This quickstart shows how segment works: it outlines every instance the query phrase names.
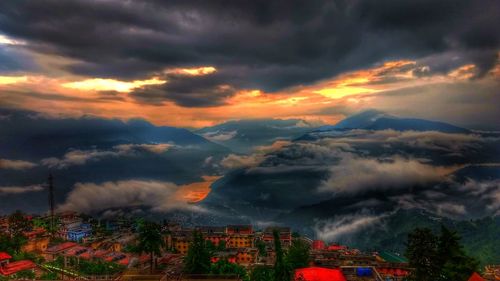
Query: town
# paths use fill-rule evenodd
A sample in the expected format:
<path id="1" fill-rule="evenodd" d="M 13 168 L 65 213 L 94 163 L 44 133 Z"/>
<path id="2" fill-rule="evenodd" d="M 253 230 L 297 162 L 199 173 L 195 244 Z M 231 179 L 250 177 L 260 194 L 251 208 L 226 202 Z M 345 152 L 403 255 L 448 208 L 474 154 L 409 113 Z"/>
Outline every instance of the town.
<path id="1" fill-rule="evenodd" d="M 18 212 L 0 218 L 0 280 L 24 279 L 35 280 L 250 280 L 297 280 L 306 281 L 339 280 L 366 280 L 389 281 L 410 280 L 411 273 L 415 270 L 402 254 L 387 252 L 365 252 L 342 245 L 311 239 L 294 232 L 288 227 L 272 227 L 256 228 L 251 225 L 201 226 L 187 228 L 175 222 L 167 221 L 158 224 L 138 218 L 97 219 L 90 216 L 73 212 L 64 212 L 43 216 L 33 216 Z M 499 266 L 487 266 L 480 277 L 478 273 L 473 273 L 469 280 L 499 280 Z"/>

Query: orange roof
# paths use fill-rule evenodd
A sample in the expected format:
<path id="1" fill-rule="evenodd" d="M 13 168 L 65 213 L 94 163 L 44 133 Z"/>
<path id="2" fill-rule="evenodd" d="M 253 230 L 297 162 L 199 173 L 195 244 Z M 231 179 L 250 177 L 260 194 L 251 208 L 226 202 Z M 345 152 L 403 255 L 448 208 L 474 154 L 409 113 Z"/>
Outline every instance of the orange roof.
<path id="1" fill-rule="evenodd" d="M 478 273 L 474 272 L 468 280 L 469 281 L 484 281 L 486 280 L 482 278 Z"/>
<path id="2" fill-rule="evenodd" d="M 317 267 L 310 267 L 308 268 L 296 269 L 294 280 L 315 281 L 346 281 L 346 279 L 341 271 L 337 269 L 332 269 Z"/>
<path id="3" fill-rule="evenodd" d="M 46 252 L 53 253 L 57 253 L 68 249 L 74 247 L 78 245 L 77 243 L 71 242 L 65 242 L 60 244 L 59 244 L 55 246 L 51 247 L 46 250 Z"/>
<path id="4" fill-rule="evenodd" d="M 13 257 L 8 254 L 9 253 L 4 252 L 0 252 L 0 261 L 5 260 L 11 259 Z"/>
<path id="5" fill-rule="evenodd" d="M 81 258 L 86 259 L 90 259 L 92 256 L 90 251 L 86 251 L 88 252 L 85 252 L 78 256 Z"/>
<path id="6" fill-rule="evenodd" d="M 32 261 L 28 260 L 22 260 L 20 261 L 12 262 L 0 268 L 0 274 L 5 275 L 9 275 L 14 274 L 20 271 L 32 269 L 36 267 L 36 266 Z"/>

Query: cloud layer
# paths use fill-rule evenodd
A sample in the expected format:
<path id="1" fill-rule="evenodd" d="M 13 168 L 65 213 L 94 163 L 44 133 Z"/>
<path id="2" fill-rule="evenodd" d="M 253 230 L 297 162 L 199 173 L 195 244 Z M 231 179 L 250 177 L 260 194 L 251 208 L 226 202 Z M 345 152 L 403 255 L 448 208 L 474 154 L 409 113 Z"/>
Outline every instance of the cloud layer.
<path id="1" fill-rule="evenodd" d="M 405 159 L 397 156 L 392 159 L 385 159 L 385 161 L 379 161 L 375 159 L 371 159 L 355 158 L 348 156 L 340 161 L 338 165 L 333 166 L 330 170 L 330 178 L 324 182 L 318 189 L 322 191 L 356 193 L 361 192 L 366 192 L 372 189 L 381 190 L 397 188 L 407 189 L 413 187 L 417 188 L 430 183 L 437 183 L 445 180 L 447 175 L 458 168 L 446 168 L 423 164 L 418 161 L 411 159 Z"/>
<path id="2" fill-rule="evenodd" d="M 0 169 L 4 169 L 23 170 L 32 168 L 36 166 L 38 164 L 27 161 L 20 160 L 0 159 Z"/>
<path id="3" fill-rule="evenodd" d="M 169 182 L 136 180 L 126 180 L 128 181 L 109 182 L 105 182 L 101 184 L 87 183 L 77 183 L 74 188 L 68 195 L 66 201 L 57 208 L 63 210 L 69 210 L 87 213 L 91 213 L 111 209 L 137 208 L 144 207 L 154 212 L 165 212 L 175 210 L 185 210 L 183 209 L 197 210 L 196 206 L 188 204 L 183 198 L 178 196 L 179 186 Z"/>
<path id="4" fill-rule="evenodd" d="M 124 144 L 115 146 L 113 150 L 73 150 L 68 152 L 61 158 L 56 158 L 54 157 L 42 159 L 40 163 L 50 168 L 56 168 L 61 169 L 76 165 L 84 165 L 88 162 L 93 161 L 98 161 L 101 159 L 109 157 L 129 157 L 138 155 L 139 152 L 143 151 L 159 154 L 163 153 L 170 149 L 174 145 L 170 144 Z"/>

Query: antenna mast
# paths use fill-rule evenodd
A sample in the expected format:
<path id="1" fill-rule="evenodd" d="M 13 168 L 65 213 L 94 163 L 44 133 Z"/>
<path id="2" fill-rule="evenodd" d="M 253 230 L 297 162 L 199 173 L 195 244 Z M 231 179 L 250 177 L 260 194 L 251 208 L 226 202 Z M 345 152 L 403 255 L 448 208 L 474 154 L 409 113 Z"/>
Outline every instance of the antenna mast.
<path id="1" fill-rule="evenodd" d="M 48 201 L 49 199 L 50 215 L 50 222 L 51 230 L 49 231 L 53 232 L 55 228 L 54 213 L 54 194 L 53 177 L 51 173 L 50 172 L 48 179 L 49 196 Z"/>

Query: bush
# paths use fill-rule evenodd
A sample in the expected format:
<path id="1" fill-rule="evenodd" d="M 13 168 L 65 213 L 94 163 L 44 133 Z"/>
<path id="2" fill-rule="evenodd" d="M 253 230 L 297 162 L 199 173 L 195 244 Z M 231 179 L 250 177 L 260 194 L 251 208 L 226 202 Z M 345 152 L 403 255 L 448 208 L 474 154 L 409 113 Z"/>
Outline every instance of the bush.
<path id="1" fill-rule="evenodd" d="M 56 274 L 58 273 L 52 272 L 46 272 L 42 274 L 39 278 L 41 280 L 55 280 L 59 279 L 58 275 Z"/>

